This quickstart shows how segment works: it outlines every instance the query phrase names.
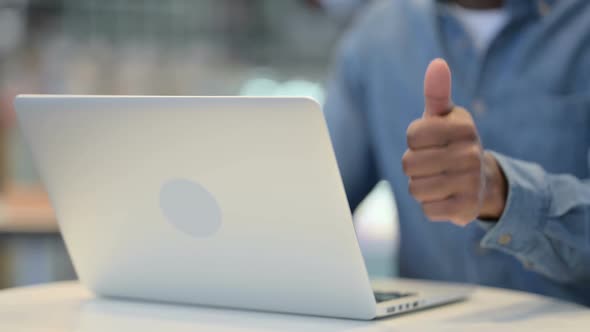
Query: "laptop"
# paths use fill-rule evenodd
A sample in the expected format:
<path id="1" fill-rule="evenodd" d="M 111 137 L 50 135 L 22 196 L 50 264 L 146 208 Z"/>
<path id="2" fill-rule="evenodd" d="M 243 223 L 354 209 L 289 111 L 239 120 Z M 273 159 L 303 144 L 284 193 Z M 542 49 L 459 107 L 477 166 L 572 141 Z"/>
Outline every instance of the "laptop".
<path id="1" fill-rule="evenodd" d="M 421 281 L 391 280 L 374 289 L 368 276 L 357 240 L 349 207 L 321 108 L 315 101 L 305 98 L 269 97 L 190 97 L 21 95 L 15 101 L 18 119 L 54 208 L 69 253 L 81 282 L 99 296 L 367 320 L 408 312 L 465 299 L 473 289 L 468 286 Z"/>

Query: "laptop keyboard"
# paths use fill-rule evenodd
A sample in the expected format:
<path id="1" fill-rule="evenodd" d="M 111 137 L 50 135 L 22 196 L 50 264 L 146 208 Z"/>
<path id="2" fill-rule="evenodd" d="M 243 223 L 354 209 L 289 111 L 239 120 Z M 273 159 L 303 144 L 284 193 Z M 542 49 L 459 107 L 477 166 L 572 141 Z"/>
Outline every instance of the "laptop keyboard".
<path id="1" fill-rule="evenodd" d="M 383 302 L 397 299 L 414 295 L 414 293 L 394 292 L 375 292 L 374 295 L 377 302 Z"/>

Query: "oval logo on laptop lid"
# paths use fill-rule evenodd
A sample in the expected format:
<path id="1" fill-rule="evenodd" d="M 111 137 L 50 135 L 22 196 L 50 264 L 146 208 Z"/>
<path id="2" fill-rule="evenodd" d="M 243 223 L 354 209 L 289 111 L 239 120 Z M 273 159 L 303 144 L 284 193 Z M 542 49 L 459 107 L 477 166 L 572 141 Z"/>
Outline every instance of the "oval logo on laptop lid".
<path id="1" fill-rule="evenodd" d="M 216 233 L 221 228 L 221 210 L 214 196 L 210 193 L 201 185 L 195 182 L 185 179 L 173 179 L 163 184 L 160 190 L 160 207 L 167 220 L 177 228 L 191 235 L 198 237 L 207 237 Z"/>

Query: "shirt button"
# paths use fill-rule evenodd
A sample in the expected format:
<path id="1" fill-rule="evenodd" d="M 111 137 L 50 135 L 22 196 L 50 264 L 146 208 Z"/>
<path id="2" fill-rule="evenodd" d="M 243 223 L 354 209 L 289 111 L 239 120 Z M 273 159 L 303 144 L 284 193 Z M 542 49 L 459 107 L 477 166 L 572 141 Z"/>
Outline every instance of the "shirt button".
<path id="1" fill-rule="evenodd" d="M 476 99 L 472 104 L 472 111 L 479 115 L 484 115 L 482 114 L 486 113 L 486 106 L 483 100 L 479 99 Z"/>
<path id="2" fill-rule="evenodd" d="M 510 234 L 504 233 L 506 234 L 502 234 L 498 239 L 498 243 L 501 245 L 505 245 L 504 246 L 509 244 L 512 240 L 512 238 Z"/>

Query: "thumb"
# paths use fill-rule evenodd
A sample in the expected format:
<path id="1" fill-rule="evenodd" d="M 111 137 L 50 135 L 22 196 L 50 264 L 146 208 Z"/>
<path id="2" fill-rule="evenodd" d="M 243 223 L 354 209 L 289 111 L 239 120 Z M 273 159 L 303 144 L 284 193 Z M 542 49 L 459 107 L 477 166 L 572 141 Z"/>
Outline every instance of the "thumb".
<path id="1" fill-rule="evenodd" d="M 425 107 L 424 116 L 438 116 L 445 115 L 452 109 L 451 92 L 451 73 L 448 64 L 443 59 L 437 58 L 430 63 L 425 73 L 424 86 Z"/>

